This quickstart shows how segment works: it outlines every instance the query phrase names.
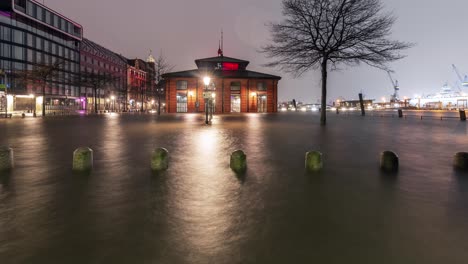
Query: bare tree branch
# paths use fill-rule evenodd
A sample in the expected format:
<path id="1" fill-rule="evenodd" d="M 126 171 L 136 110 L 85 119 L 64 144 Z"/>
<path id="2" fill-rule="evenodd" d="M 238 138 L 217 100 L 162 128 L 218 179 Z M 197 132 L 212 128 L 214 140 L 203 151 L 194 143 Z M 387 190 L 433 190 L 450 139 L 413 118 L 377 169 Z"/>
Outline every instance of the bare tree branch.
<path id="1" fill-rule="evenodd" d="M 26 85 L 40 85 L 42 90 L 43 101 L 42 106 L 42 116 L 45 117 L 45 106 L 46 102 L 45 100 L 46 92 L 46 88 L 47 84 L 51 84 L 53 82 L 69 82 L 65 78 L 61 77 L 60 73 L 63 69 L 66 61 L 60 60 L 56 60 L 51 64 L 38 64 L 34 65 L 32 70 L 17 71 L 15 74 L 19 81 Z"/>
<path id="2" fill-rule="evenodd" d="M 272 43 L 262 47 L 261 51 L 269 58 L 273 60 L 265 66 L 274 67 L 298 77 L 310 70 L 316 70 L 320 68 L 322 72 L 322 103 L 321 124 L 326 125 L 326 82 L 328 67 L 334 70 L 341 64 L 354 66 L 362 63 L 385 70 L 389 70 L 388 63 L 405 57 L 400 52 L 412 46 L 413 44 L 389 39 L 395 18 L 391 13 L 384 12 L 380 0 L 282 0 L 284 20 L 279 23 L 272 23 L 268 25 L 272 36 Z"/>
<path id="3" fill-rule="evenodd" d="M 175 66 L 168 62 L 167 58 L 165 56 L 161 49 L 161 51 L 155 63 L 156 73 L 156 89 L 158 100 L 158 115 L 160 115 L 161 111 L 161 97 L 164 93 L 164 81 L 162 77 L 163 75 L 172 71 L 175 67 Z"/>

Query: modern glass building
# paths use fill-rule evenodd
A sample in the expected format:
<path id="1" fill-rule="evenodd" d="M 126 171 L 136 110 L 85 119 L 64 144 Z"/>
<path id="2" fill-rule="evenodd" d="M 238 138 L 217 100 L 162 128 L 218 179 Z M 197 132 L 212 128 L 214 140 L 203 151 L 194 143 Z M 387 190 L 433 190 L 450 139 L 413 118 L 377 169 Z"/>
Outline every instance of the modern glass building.
<path id="1" fill-rule="evenodd" d="M 42 108 L 42 102 L 46 102 L 46 107 L 50 112 L 58 109 L 79 107 L 80 88 L 73 83 L 80 71 L 80 48 L 83 32 L 81 25 L 35 1 L 29 0 L 0 0 L 0 90 L 1 98 L 7 98 L 8 111 L 22 111 Z M 14 77 L 16 73 L 33 70 L 38 65 L 53 65 L 57 60 L 64 60 L 61 69 L 57 75 L 47 83 L 45 92 L 46 96 L 42 99 L 42 84 L 27 84 Z M 1 102 L 0 107 L 5 107 L 5 101 Z"/>

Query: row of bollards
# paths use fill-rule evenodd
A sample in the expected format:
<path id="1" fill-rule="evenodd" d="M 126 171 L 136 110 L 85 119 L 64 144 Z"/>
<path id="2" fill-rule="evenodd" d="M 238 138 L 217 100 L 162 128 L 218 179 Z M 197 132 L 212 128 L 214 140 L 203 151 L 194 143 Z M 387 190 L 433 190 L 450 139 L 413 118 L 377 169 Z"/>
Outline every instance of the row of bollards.
<path id="1" fill-rule="evenodd" d="M 74 171 L 85 172 L 91 171 L 93 167 L 93 150 L 88 147 L 80 147 L 73 152 L 73 163 L 72 167 Z M 152 170 L 157 172 L 167 170 L 169 167 L 169 153 L 167 149 L 163 148 L 157 148 L 152 152 L 150 165 Z M 380 169 L 386 172 L 396 172 L 399 167 L 399 158 L 397 154 L 391 151 L 385 151 L 380 154 Z M 311 151 L 306 153 L 305 158 L 305 169 L 310 172 L 317 172 L 323 169 L 323 156 L 321 152 L 317 151 Z M 244 173 L 247 169 L 247 155 L 241 150 L 235 150 L 230 156 L 230 168 L 237 173 Z M 6 147 L 0 147 L 0 171 L 7 171 L 14 168 L 14 152 L 12 148 Z M 464 171 L 468 171 L 468 152 L 457 152 L 453 159 L 453 167 L 458 170 Z"/>

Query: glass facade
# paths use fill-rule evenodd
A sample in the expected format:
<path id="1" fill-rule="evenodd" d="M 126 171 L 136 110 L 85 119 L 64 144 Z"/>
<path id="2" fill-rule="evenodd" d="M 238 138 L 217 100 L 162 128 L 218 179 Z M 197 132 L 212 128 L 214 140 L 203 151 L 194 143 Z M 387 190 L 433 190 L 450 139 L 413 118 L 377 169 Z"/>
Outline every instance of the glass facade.
<path id="1" fill-rule="evenodd" d="M 39 65 L 50 65 L 58 61 L 64 61 L 57 76 L 47 83 L 46 96 L 46 102 L 52 103 L 50 98 L 55 97 L 60 98 L 79 97 L 79 88 L 73 84 L 73 80 L 78 76 L 80 68 L 79 54 L 82 30 L 80 26 L 49 10 L 37 3 L 27 0 L 15 0 L 13 8 L 0 10 L 0 68 L 8 74 L 1 81 L 7 84 L 8 93 L 22 95 L 34 93 L 41 94 L 43 89 L 34 84 L 26 84 L 15 79 L 15 74 L 27 70 L 32 70 Z"/>

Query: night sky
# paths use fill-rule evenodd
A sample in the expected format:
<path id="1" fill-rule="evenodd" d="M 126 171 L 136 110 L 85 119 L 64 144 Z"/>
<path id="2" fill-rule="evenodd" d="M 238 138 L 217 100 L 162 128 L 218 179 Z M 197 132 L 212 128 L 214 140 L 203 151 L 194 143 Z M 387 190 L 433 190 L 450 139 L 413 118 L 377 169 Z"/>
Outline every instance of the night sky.
<path id="1" fill-rule="evenodd" d="M 129 58 L 146 58 L 151 48 L 155 56 L 162 50 L 171 62 L 176 65 L 175 70 L 187 70 L 195 68 L 194 59 L 216 56 L 221 27 L 224 29 L 224 55 L 251 61 L 248 69 L 283 76 L 279 88 L 280 101 L 294 98 L 299 101 L 316 102 L 320 97 L 319 80 L 319 72 L 310 72 L 299 79 L 294 79 L 290 76 L 275 69 L 261 67 L 267 60 L 258 50 L 269 38 L 269 32 L 265 24 L 270 21 L 281 21 L 281 0 L 136 0 L 132 1 L 116 0 L 45 0 L 46 5 L 83 25 L 85 37 Z M 466 13 L 468 2 L 464 0 L 430 1 L 422 0 L 383 0 L 386 10 L 393 12 L 398 18 L 394 28 L 392 38 L 415 43 L 415 47 L 405 52 L 406 58 L 390 65 L 395 70 L 394 77 L 399 81 L 401 90 L 400 95 L 410 97 L 438 92 L 445 82 L 453 86 L 457 79 L 450 65 L 456 64 L 463 75 L 468 74 L 468 17 Z M 341 96 L 347 99 L 357 98 L 357 94 L 362 91 L 366 97 L 380 100 L 384 95 L 388 100 L 392 90 L 392 86 L 385 72 L 362 65 L 352 68 L 344 67 L 330 74 L 329 98 L 334 99 Z"/>

